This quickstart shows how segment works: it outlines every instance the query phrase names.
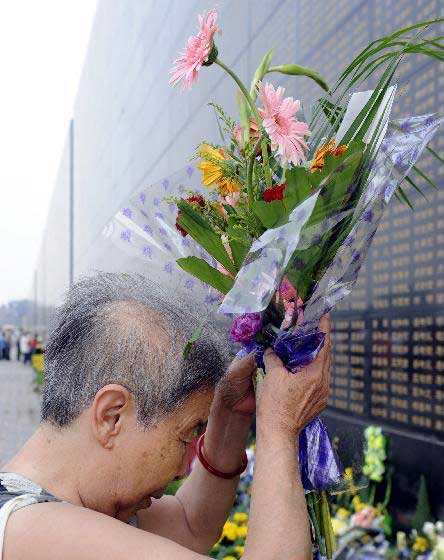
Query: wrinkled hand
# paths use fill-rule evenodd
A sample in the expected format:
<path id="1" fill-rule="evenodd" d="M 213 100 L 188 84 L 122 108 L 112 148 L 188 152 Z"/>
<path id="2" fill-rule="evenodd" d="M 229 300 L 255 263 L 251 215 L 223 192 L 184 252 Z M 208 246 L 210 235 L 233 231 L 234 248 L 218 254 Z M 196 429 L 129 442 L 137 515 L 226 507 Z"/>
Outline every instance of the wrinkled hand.
<path id="1" fill-rule="evenodd" d="M 328 317 L 324 316 L 320 321 L 319 330 L 326 333 L 324 346 L 315 360 L 306 367 L 295 373 L 289 372 L 272 349 L 267 349 L 264 356 L 266 374 L 260 388 L 258 400 L 258 420 L 263 426 L 280 431 L 285 430 L 295 434 L 299 433 L 308 423 L 322 412 L 327 405 L 331 363 L 330 322 Z"/>
<path id="2" fill-rule="evenodd" d="M 248 415 L 253 414 L 256 408 L 256 404 L 253 383 L 253 377 L 256 372 L 256 365 L 253 354 L 251 354 L 241 359 L 235 358 L 231 364 L 226 374 L 217 386 L 216 395 L 224 407 L 233 412 Z"/>

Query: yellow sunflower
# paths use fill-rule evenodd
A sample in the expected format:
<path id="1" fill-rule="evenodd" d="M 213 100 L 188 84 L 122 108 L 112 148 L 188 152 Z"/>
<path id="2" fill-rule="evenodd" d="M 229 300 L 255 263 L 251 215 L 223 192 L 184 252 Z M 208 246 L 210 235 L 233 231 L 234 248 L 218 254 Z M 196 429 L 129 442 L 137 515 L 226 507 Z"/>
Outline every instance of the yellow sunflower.
<path id="1" fill-rule="evenodd" d="M 221 190 L 221 194 L 225 196 L 239 191 L 239 184 L 237 181 L 224 177 L 224 169 L 216 162 L 219 160 L 226 160 L 227 158 L 222 150 L 217 150 L 206 144 L 202 144 L 197 153 L 204 159 L 196 165 L 203 172 L 202 184 L 207 187 L 217 184 Z M 207 159 L 209 155 L 210 159 Z"/>

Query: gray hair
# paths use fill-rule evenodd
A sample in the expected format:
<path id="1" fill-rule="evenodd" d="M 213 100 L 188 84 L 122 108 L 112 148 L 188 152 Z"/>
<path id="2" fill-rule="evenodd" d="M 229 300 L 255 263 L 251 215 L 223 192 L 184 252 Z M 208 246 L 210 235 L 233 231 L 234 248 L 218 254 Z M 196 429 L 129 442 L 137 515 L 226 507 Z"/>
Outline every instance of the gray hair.
<path id="1" fill-rule="evenodd" d="M 212 331 L 206 327 L 198 341 L 193 345 L 187 358 L 183 358 L 183 348 L 201 322 L 181 303 L 176 303 L 156 286 L 138 274 L 100 273 L 95 276 L 84 278 L 72 286 L 58 314 L 55 328 L 50 337 L 45 354 L 45 381 L 41 412 L 41 418 L 61 427 L 69 424 L 91 405 L 97 392 L 107 384 L 116 383 L 126 387 L 134 398 L 138 420 L 145 428 L 177 409 L 193 392 L 214 387 L 224 374 L 228 355 Z"/>

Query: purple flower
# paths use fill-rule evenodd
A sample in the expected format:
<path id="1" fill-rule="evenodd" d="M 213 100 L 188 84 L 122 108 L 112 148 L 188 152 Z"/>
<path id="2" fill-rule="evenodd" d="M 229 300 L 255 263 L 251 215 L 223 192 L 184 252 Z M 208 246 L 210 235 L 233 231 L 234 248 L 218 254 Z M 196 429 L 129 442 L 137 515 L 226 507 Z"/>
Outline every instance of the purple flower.
<path id="1" fill-rule="evenodd" d="M 145 192 L 141 192 L 139 196 L 140 200 L 143 203 L 141 204 L 145 204 L 146 199 L 146 195 Z"/>
<path id="2" fill-rule="evenodd" d="M 164 179 L 162 183 L 164 189 L 167 190 L 167 189 L 169 185 L 169 181 L 168 179 Z"/>
<path id="3" fill-rule="evenodd" d="M 246 343 L 252 340 L 257 333 L 262 329 L 262 318 L 260 313 L 244 313 L 234 319 L 231 330 L 231 337 L 234 342 L 241 342 Z"/>
<path id="4" fill-rule="evenodd" d="M 152 227 L 148 224 L 146 224 L 143 229 L 146 233 L 151 234 L 153 233 L 153 231 Z"/>
<path id="5" fill-rule="evenodd" d="M 124 208 L 122 211 L 123 215 L 127 217 L 127 218 L 131 218 L 132 216 L 132 212 L 130 208 Z"/>
<path id="6" fill-rule="evenodd" d="M 192 166 L 188 166 L 186 170 L 188 177 L 191 177 L 192 176 L 194 171 Z"/>

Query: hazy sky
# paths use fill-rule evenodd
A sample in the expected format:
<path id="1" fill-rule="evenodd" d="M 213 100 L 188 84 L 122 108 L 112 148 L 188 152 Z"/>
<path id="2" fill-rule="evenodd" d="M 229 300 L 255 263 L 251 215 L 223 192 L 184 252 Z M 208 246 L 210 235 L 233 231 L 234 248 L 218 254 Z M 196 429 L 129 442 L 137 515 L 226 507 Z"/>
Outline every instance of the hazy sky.
<path id="1" fill-rule="evenodd" d="M 84 59 L 96 6 L 96 0 L 4 0 L 0 2 L 0 303 L 30 295 L 31 282 L 54 183 Z"/>

